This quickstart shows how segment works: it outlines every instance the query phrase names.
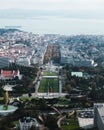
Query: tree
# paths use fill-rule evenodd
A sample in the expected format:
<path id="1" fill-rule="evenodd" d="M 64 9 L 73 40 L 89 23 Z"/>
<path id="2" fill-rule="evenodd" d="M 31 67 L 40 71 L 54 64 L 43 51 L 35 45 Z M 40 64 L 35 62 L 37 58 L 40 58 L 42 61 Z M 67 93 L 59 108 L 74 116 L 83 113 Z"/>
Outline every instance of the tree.
<path id="1" fill-rule="evenodd" d="M 47 115 L 45 121 L 45 126 L 49 128 L 49 130 L 57 130 L 58 128 L 57 122 L 57 118 L 56 117 L 51 115 Z"/>
<path id="2" fill-rule="evenodd" d="M 30 129 L 31 130 L 37 130 L 35 126 L 33 124 Z"/>
<path id="3" fill-rule="evenodd" d="M 69 94 L 71 92 L 72 88 L 70 84 L 69 84 L 67 85 L 66 86 L 66 90 Z"/>
<path id="4" fill-rule="evenodd" d="M 75 79 L 71 79 L 70 81 L 70 85 L 73 87 L 76 87 L 76 83 Z"/>
<path id="5" fill-rule="evenodd" d="M 97 98 L 96 97 L 96 82 L 92 81 L 94 82 L 91 82 L 91 86 L 90 97 L 93 99 Z"/>

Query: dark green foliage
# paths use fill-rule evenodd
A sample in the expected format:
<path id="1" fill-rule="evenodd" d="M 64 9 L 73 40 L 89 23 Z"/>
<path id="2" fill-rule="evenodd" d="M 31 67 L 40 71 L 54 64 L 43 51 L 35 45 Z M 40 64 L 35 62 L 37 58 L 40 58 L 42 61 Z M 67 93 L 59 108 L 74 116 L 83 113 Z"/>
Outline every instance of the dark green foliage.
<path id="1" fill-rule="evenodd" d="M 45 127 L 46 125 L 49 129 L 50 130 L 58 130 L 57 122 L 57 118 L 56 117 L 51 115 L 47 115 L 45 121 Z"/>
<path id="2" fill-rule="evenodd" d="M 69 90 L 74 89 L 78 88 L 76 89 L 83 91 L 79 94 L 84 94 L 88 96 L 88 98 L 90 98 L 95 101 L 104 101 L 104 86 L 103 88 L 104 84 L 104 68 L 103 68 L 99 66 L 94 68 L 78 67 L 69 67 L 68 65 L 66 66 L 62 69 L 61 75 L 63 76 L 64 74 L 65 78 L 65 85 L 63 86 L 64 90 L 66 90 L 70 95 L 72 91 Z M 86 74 L 85 77 L 81 77 L 71 76 L 71 72 L 82 72 L 84 75 L 84 73 Z M 76 94 L 78 94 L 77 92 Z"/>
<path id="3" fill-rule="evenodd" d="M 18 66 L 14 64 L 12 64 L 9 68 L 5 68 L 5 70 L 19 70 L 21 75 L 22 75 L 22 79 L 20 80 L 19 81 L 18 77 L 16 77 L 12 79 L 0 80 L 0 94 L 2 95 L 3 92 L 2 87 L 3 85 L 8 84 L 12 84 L 12 85 L 16 84 L 15 88 L 14 86 L 14 91 L 16 91 L 12 94 L 15 96 L 17 92 L 17 94 L 18 96 L 24 93 L 25 93 L 33 91 L 32 92 L 34 91 L 34 86 L 33 82 L 35 79 L 37 75 L 38 69 L 37 67 L 32 67 Z"/>

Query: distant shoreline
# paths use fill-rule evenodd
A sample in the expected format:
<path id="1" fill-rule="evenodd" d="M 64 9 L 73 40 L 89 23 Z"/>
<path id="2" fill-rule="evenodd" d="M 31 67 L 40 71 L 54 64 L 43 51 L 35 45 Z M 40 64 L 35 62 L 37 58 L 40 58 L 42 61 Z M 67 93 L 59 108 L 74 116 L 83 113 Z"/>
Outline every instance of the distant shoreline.
<path id="1" fill-rule="evenodd" d="M 21 26 L 6 26 L 3 28 L 8 29 L 19 29 L 23 27 Z"/>

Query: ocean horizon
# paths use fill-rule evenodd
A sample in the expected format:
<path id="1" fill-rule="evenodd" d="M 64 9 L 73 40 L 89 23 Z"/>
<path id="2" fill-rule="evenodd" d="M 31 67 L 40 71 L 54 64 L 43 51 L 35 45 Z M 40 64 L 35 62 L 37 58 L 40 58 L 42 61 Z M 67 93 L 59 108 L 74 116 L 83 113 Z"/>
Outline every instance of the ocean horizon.
<path id="1" fill-rule="evenodd" d="M 57 18 L 57 16 L 54 20 L 54 17 L 38 17 L 36 18 L 29 18 L 31 19 L 23 18 L 19 18 L 21 19 L 17 18 L 17 20 L 15 17 L 14 19 L 8 18 L 0 19 L 0 28 L 11 27 L 9 26 L 14 27 L 20 27 L 19 29 L 23 31 L 31 32 L 35 34 L 53 34 L 70 35 L 77 35 L 82 34 L 86 35 L 87 34 L 102 35 L 104 34 L 103 30 L 101 31 L 100 32 L 101 28 L 100 30 L 100 25 L 98 26 L 98 30 L 93 27 L 98 23 L 91 21 L 89 22 L 91 22 L 89 26 L 88 23 L 89 21 L 86 20 L 85 24 L 83 26 L 83 22 L 85 21 L 78 19 L 71 19 L 61 18 Z M 82 26 L 77 26 L 80 25 Z"/>

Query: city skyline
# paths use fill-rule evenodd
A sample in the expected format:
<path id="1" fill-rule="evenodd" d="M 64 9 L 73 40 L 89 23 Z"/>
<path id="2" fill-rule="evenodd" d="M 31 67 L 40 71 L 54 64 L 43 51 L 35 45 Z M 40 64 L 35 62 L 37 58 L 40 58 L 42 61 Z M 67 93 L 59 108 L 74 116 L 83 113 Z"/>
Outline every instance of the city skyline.
<path id="1" fill-rule="evenodd" d="M 21 25 L 21 26 L 25 24 L 25 25 L 26 26 L 22 28 L 26 30 L 27 31 L 31 31 L 37 33 L 51 33 L 70 34 L 104 34 L 103 28 L 104 26 L 104 16 L 103 18 L 104 12 L 104 1 L 102 0 L 55 0 L 21 0 L 23 1 L 17 0 L 4 0 L 2 1 L 0 0 L 0 19 L 1 17 L 0 27 L 11 25 Z M 17 22 L 13 21 L 6 22 L 5 19 L 14 20 L 18 19 L 17 20 Z M 31 24 L 30 20 L 35 23 L 33 24 Z M 32 27 L 28 26 L 30 24 L 35 27 Z M 3 18 L 5 20 L 2 22 Z M 27 24 L 28 27 L 26 27 Z"/>

